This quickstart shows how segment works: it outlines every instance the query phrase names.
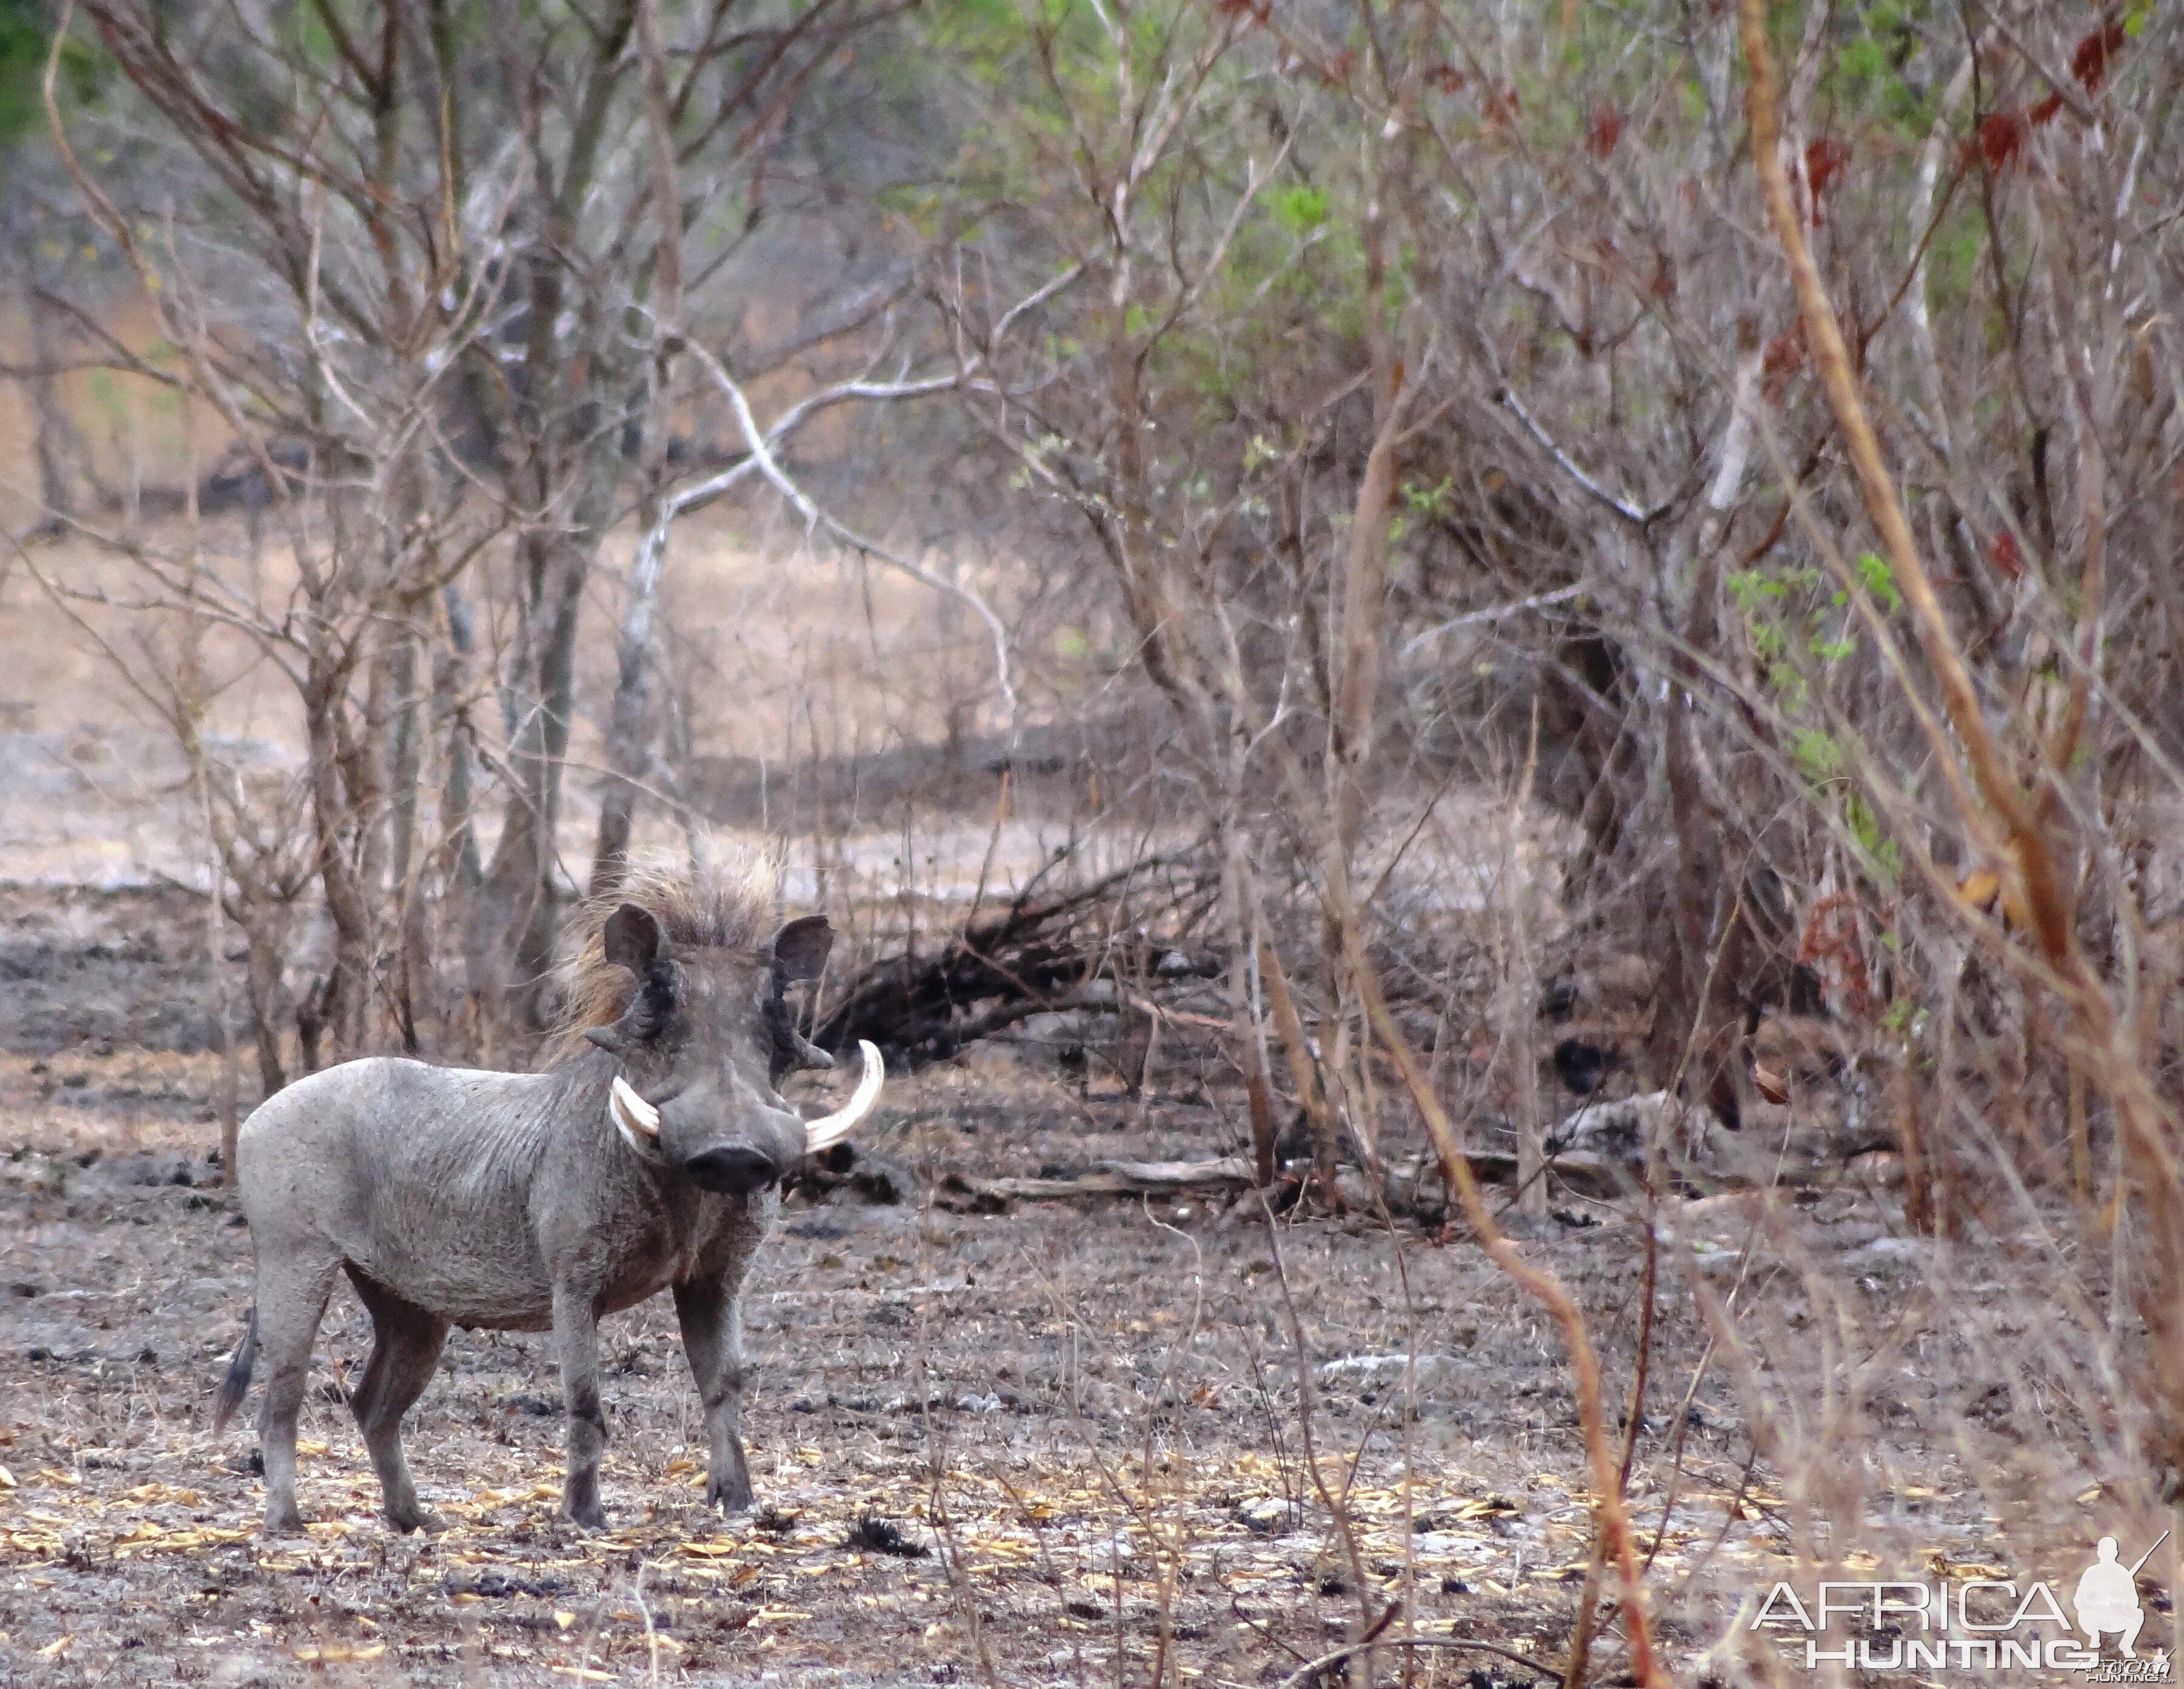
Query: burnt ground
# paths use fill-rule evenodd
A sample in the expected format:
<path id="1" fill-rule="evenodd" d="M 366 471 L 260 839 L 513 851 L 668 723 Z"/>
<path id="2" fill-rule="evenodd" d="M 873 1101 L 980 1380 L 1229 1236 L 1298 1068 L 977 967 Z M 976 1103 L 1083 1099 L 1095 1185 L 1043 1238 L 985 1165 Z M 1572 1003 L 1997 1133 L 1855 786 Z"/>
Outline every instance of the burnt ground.
<path id="1" fill-rule="evenodd" d="M 369 1321 L 343 1286 L 322 1328 L 303 1435 L 304 1538 L 260 1542 L 249 1431 L 209 1437 L 209 1397 L 249 1296 L 249 1238 L 209 1162 L 219 1058 L 125 1042 L 149 1010 L 107 970 L 105 1019 L 67 1047 L 9 1028 L 0 1098 L 0 1682 L 77 1684 L 735 1682 L 1272 1685 L 1354 1634 L 1362 1603 L 1404 1605 L 1396 1628 L 1509 1651 L 1420 1653 L 1420 1676 L 1479 1686 L 1545 1681 L 1521 1660 L 1560 1668 L 1590 1553 L 1575 1403 L 1552 1325 L 1473 1247 L 1355 1217 L 1268 1220 L 1253 1202 L 1110 1198 L 965 1212 L 945 1175 L 1066 1175 L 1114 1157 L 1191 1158 L 1234 1152 L 1240 1129 L 1220 1097 L 1128 1098 L 999 1053 L 891 1086 L 872 1146 L 900 1173 L 903 1201 L 793 1201 L 746 1301 L 749 1347 L 760 1366 L 745 1426 L 762 1512 L 726 1520 L 702 1506 L 702 1432 L 665 1298 L 608 1324 L 608 1534 L 583 1535 L 555 1519 L 561 1425 L 549 1338 L 457 1331 L 407 1433 L 421 1491 L 448 1528 L 406 1538 L 390 1533 L 341 1391 L 369 1352 Z M 1706 1367 L 1702 1297 L 1801 1330 L 1814 1292 L 1762 1234 L 1841 1270 L 1830 1319 L 1881 1329 L 1920 1300 L 1920 1259 L 1888 1197 L 1847 1185 L 1686 1204 L 1663 1253 L 1649 1388 L 1630 1488 L 1664 1647 L 1684 1679 L 1740 1681 L 1752 1639 L 1724 1640 L 1739 1601 L 1790 1573 L 1787 1550 L 1812 1542 L 1814 1506 L 1848 1493 L 1832 1551 L 1959 1568 L 2045 1550 L 2008 1537 L 1961 1464 L 1972 1452 L 1931 1368 L 1897 1369 L 1846 1422 L 1882 1486 L 1756 1458 L 1743 1408 L 1753 1378 Z M 1646 1233 L 1624 1206 L 1563 1194 L 1523 1246 L 1576 1295 L 1602 1349 L 1614 1416 L 1632 1379 Z M 1628 1664 L 1611 1621 L 1592 1681 L 1613 1683 Z M 53 966 L 75 966 L 63 940 L 97 925 L 52 921 Z M 130 951 L 112 964 L 176 983 Z"/>
<path id="2" fill-rule="evenodd" d="M 0 883 L 0 1050 L 39 1058 L 64 1051 L 109 1055 L 120 1050 L 201 1052 L 218 1046 L 220 1025 L 205 983 L 205 899 L 180 886 L 50 887 Z"/>

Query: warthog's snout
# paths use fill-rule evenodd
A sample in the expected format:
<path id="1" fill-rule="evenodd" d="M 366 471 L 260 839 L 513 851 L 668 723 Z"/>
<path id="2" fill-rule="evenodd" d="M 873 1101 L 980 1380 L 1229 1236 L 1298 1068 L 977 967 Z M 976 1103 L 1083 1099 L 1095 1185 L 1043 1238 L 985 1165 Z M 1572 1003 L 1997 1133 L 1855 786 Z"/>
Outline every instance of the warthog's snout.
<path id="1" fill-rule="evenodd" d="M 683 1163 L 683 1170 L 693 1181 L 706 1191 L 733 1196 L 746 1196 L 777 1181 L 783 1170 L 772 1157 L 749 1146 L 735 1145 L 714 1147 L 694 1155 Z"/>

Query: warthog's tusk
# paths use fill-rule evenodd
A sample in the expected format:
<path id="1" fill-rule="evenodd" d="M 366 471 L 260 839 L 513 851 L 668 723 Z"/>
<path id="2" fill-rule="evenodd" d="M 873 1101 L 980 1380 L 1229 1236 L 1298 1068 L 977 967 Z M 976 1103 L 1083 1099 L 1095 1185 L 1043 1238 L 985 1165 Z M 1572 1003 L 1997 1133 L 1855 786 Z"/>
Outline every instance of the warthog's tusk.
<path id="1" fill-rule="evenodd" d="M 619 1075 L 613 1079 L 610 1094 L 610 1114 L 625 1140 L 640 1154 L 657 1158 L 660 1128 L 660 1112 L 635 1092 Z"/>
<path id="2" fill-rule="evenodd" d="M 806 1153 L 816 1153 L 844 1139 L 870 1112 L 881 1090 L 883 1076 L 883 1061 L 877 1047 L 869 1041 L 858 1041 L 863 1060 L 863 1073 L 850 1103 L 842 1110 L 805 1123 Z"/>

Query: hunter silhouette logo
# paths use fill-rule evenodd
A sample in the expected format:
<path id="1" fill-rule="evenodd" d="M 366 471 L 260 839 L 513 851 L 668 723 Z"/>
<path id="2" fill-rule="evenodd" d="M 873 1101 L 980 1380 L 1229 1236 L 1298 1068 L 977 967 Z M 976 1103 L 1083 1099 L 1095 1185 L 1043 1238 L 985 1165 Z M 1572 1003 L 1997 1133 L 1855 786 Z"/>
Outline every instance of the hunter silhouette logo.
<path id="1" fill-rule="evenodd" d="M 2081 1576 L 2072 1603 L 2081 1625 L 2096 1652 L 2101 1647 L 2103 1633 L 2116 1633 L 2120 1651 L 2124 1658 L 2137 1658 L 2133 1645 L 2144 1620 L 2136 1587 L 2136 1575 L 2170 1535 L 2167 1531 L 2128 1569 L 2119 1562 L 2117 1540 L 2105 1536 L 2097 1543 L 2097 1560 Z"/>

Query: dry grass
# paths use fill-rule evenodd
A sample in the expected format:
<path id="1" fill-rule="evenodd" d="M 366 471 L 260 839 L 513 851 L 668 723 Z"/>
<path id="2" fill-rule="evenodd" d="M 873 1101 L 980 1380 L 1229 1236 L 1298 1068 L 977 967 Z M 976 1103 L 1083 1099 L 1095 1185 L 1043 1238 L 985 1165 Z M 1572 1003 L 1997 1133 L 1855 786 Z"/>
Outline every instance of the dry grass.
<path id="1" fill-rule="evenodd" d="M 1401 1599 L 1418 1634 L 1492 1642 L 1552 1665 L 1568 1634 L 1590 1547 L 1582 1464 L 1560 1349 L 1535 1310 L 1474 1248 L 1433 1247 L 1357 1220 L 1286 1225 L 1174 1203 L 957 1214 L 934 1205 L 794 1207 L 748 1304 L 761 1372 L 749 1427 L 764 1515 L 723 1523 L 699 1505 L 703 1438 L 667 1308 L 650 1304 L 609 1326 L 609 1535 L 583 1537 L 554 1520 L 560 1439 L 548 1340 L 460 1333 L 410 1432 L 421 1488 L 450 1529 L 413 1540 L 388 1535 L 346 1408 L 315 1391 L 305 1423 L 304 1542 L 257 1543 L 259 1484 L 204 1435 L 207 1395 L 248 1292 L 248 1246 L 223 1191 L 163 1182 L 176 1154 L 206 1141 L 187 1103 L 210 1075 L 203 1057 L 11 1063 L 8 1102 L 26 1147 L 5 1163 L 0 1278 L 11 1311 L 0 1519 L 0 1656 L 39 1681 L 291 1681 L 304 1661 L 334 1681 L 540 1683 L 777 1670 L 800 1681 L 882 1682 L 1018 1681 L 1272 1683 L 1347 1636 L 1359 1604 L 1348 1558 L 1301 1464 L 1295 1354 L 1274 1312 L 1284 1274 L 1305 1313 L 1323 1480 L 1348 1511 L 1373 1602 Z M 1814 1567 L 2062 1574 L 2084 1560 L 2083 1536 L 2139 1530 L 2143 1510 L 2060 1445 L 1998 1463 L 1976 1423 L 1947 1431 L 1981 1351 L 1967 1336 L 2026 1317 L 1998 1249 L 1942 1256 L 1897 1242 L 1901 1216 L 1885 1194 L 1844 1189 L 1700 1202 L 1672 1212 L 1648 1416 L 1630 1492 L 1641 1547 L 1667 1524 L 1647 1581 L 1673 1669 L 1741 1682 L 1769 1644 L 1730 1631 L 1739 1601 Z M 1023 1172 L 1220 1147 L 1220 1112 L 1097 1095 L 993 1057 L 892 1086 L 877 1148 L 912 1167 Z M 1524 1247 L 1570 1286 L 1603 1349 L 1613 1389 L 1628 1387 L 1642 1231 L 1613 1208 L 1557 1200 L 1587 1227 L 1555 1223 Z M 320 1340 L 326 1383 L 354 1376 L 369 1346 L 368 1322 L 343 1298 Z M 850 1541 L 866 1515 L 893 1522 L 924 1555 L 901 1558 Z M 1441 1658 L 1436 1675 L 1523 1681 L 1517 1666 Z M 1706 1353 L 1724 1307 L 1739 1346 Z M 1612 1681 L 1620 1654 L 1611 1629 L 1596 1669 Z"/>

